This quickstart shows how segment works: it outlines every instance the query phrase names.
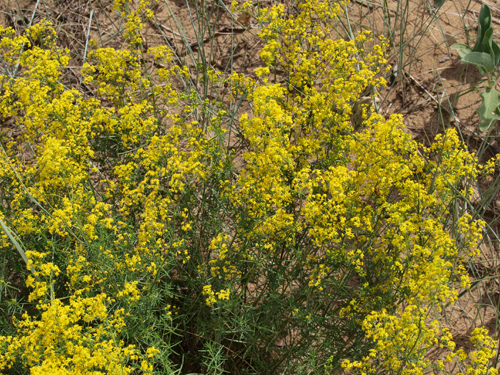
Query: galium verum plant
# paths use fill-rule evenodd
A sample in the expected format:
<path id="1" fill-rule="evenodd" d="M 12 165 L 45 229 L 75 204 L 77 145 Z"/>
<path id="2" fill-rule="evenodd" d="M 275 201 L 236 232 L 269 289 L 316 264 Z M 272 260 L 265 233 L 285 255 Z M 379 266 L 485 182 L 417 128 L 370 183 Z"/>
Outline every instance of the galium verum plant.
<path id="1" fill-rule="evenodd" d="M 437 345 L 447 349 L 447 360 L 462 363 L 468 374 L 497 374 L 488 361 L 495 356 L 495 344 L 480 327 L 472 334 L 477 350 L 468 354 L 456 349 L 451 334 L 432 315 L 458 298 L 456 287 L 470 285 L 464 262 L 477 256 L 482 223 L 465 213 L 449 211 L 454 199 L 471 195 L 465 182 L 480 172 L 474 155 L 466 151 L 453 129 L 440 134 L 429 149 L 418 145 L 404 131 L 400 114 L 386 119 L 365 107 L 362 131 L 354 132 L 351 125 L 352 108 L 367 86 L 382 87 L 385 43 L 366 32 L 347 42 L 336 33 L 336 16 L 341 10 L 339 3 L 298 1 L 298 13 L 285 18 L 283 4 L 257 10 L 254 15 L 262 27 L 260 35 L 267 43 L 260 53 L 263 63 L 253 78 L 237 72 L 225 75 L 206 66 L 202 72 L 179 62 L 171 48 L 162 45 L 143 51 L 142 23 L 155 16 L 143 0 L 137 4 L 115 2 L 126 23 L 123 49 L 93 47 L 82 69 L 83 82 L 94 94 L 88 97 L 64 83 L 63 69 L 69 64 L 68 52 L 57 47 L 56 31 L 43 21 L 19 36 L 10 28 L 0 28 L 2 62 L 0 113 L 20 135 L 10 139 L 3 130 L 0 160 L 0 218 L 6 229 L 0 240 L 3 261 L 3 290 L 0 307 L 14 316 L 0 323 L 0 370 L 16 373 L 50 374 L 145 373 L 289 374 L 316 373 L 391 373 L 418 374 L 444 368 L 445 363 L 431 361 L 425 354 Z M 244 141 L 243 164 L 239 166 L 226 137 L 233 131 Z M 223 100 L 205 100 L 200 93 L 228 86 L 231 92 Z M 245 99 L 251 108 L 246 114 L 234 110 Z M 234 2 L 231 9 L 251 8 Z M 21 263 L 20 251 L 29 262 Z M 230 125 L 237 114 L 238 126 Z"/>

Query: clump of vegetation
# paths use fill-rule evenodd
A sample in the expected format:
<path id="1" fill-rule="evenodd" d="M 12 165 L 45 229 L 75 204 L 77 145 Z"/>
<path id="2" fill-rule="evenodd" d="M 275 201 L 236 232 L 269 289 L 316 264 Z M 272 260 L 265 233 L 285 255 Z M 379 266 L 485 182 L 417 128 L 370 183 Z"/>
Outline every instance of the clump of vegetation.
<path id="1" fill-rule="evenodd" d="M 482 168 L 451 129 L 438 136 L 430 148 L 420 146 L 403 131 L 402 115 L 393 115 L 387 120 L 364 105 L 360 131 L 354 131 L 351 119 L 354 107 L 367 87 L 381 88 L 386 84 L 380 69 L 386 64 L 385 41 L 366 32 L 349 41 L 339 38 L 334 25 L 341 5 L 323 0 L 298 2 L 296 14 L 285 15 L 282 4 L 256 12 L 265 46 L 259 53 L 264 64 L 253 77 L 236 73 L 224 75 L 201 63 L 196 71 L 176 62 L 173 49 L 163 45 L 145 50 L 141 29 L 153 13 L 143 0 L 136 7 L 117 1 L 115 5 L 127 22 L 122 49 L 91 47 L 81 73 L 83 82 L 94 94 L 86 95 L 62 82 L 62 71 L 69 63 L 68 52 L 57 47 L 55 31 L 48 22 L 37 23 L 24 36 L 2 27 L 0 112 L 20 134 L 15 138 L 2 137 L 0 160 L 0 216 L 3 232 L 0 241 L 3 265 L 1 309 L 10 314 L 0 324 L 0 368 L 3 372 L 40 374 L 155 373 L 259 374 L 362 373 L 418 374 L 444 369 L 445 363 L 426 356 L 435 346 L 446 349 L 446 361 L 463 363 L 468 374 L 497 374 L 488 361 L 496 355 L 494 342 L 481 327 L 472 332 L 476 351 L 457 350 L 453 339 L 434 314 L 458 298 L 456 286 L 468 287 L 470 281 L 464 264 L 477 256 L 483 222 L 452 207 L 472 194 L 469 184 L 480 173 L 493 169 L 494 162 Z M 227 88 L 226 100 L 213 100 L 187 88 L 193 83 L 212 90 Z M 233 147 L 236 137 L 245 151 L 239 161 Z M 248 100 L 249 111 L 240 108 L 241 101 Z"/>

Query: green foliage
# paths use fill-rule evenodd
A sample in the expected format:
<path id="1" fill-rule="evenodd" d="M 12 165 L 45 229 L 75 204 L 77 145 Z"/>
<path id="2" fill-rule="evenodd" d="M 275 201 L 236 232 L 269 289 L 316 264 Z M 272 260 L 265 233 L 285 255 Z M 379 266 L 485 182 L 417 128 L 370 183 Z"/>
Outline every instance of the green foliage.
<path id="1" fill-rule="evenodd" d="M 472 49 L 468 46 L 464 44 L 454 44 L 452 47 L 459 53 L 462 63 L 476 66 L 482 75 L 487 76 L 489 83 L 489 87 L 481 95 L 483 102 L 477 111 L 480 117 L 479 128 L 482 131 L 488 130 L 500 117 L 500 111 L 498 107 L 500 104 L 500 94 L 496 89 L 496 80 L 500 76 L 494 72 L 500 60 L 500 48 L 493 38 L 492 18 L 490 8 L 485 4 L 483 4 L 479 14 L 478 35 L 474 46 Z"/>

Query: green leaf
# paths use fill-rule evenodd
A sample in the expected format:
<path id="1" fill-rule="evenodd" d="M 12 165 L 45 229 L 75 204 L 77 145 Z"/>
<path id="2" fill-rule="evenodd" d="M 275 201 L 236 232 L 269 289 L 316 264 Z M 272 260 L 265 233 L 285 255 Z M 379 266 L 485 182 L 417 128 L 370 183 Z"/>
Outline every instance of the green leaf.
<path id="1" fill-rule="evenodd" d="M 467 55 L 472 52 L 472 50 L 468 45 L 464 44 L 453 44 L 451 47 L 451 48 L 456 50 L 459 55 L 462 59 Z"/>
<path id="2" fill-rule="evenodd" d="M 492 19 L 491 15 L 491 11 L 487 5 L 483 4 L 480 11 L 479 16 L 478 30 L 478 34 L 475 45 L 474 44 L 473 52 L 484 52 L 484 46 L 483 42 L 485 35 L 486 31 L 491 28 Z"/>
<path id="3" fill-rule="evenodd" d="M 481 131 L 485 131 L 497 121 L 495 120 L 500 120 L 500 112 L 498 108 L 500 104 L 500 93 L 494 89 L 489 88 L 479 95 L 482 97 L 483 101 L 480 107 L 476 111 L 478 112 L 480 119 L 479 123 L 479 127 Z"/>
<path id="4" fill-rule="evenodd" d="M 487 75 L 486 72 L 490 73 L 494 70 L 495 66 L 495 59 L 490 54 L 483 52 L 471 52 L 462 58 L 461 62 L 471 64 L 477 67 L 482 75 Z"/>
<path id="5" fill-rule="evenodd" d="M 28 259 L 24 251 L 19 243 L 13 236 L 11 232 L 1 219 L 0 220 L 0 226 L 8 237 L 14 246 L 17 250 L 21 257 L 28 266 Z"/>
<path id="6" fill-rule="evenodd" d="M 434 6 L 435 8 L 439 8 L 444 4 L 446 0 L 435 0 L 434 2 Z"/>
<path id="7" fill-rule="evenodd" d="M 492 41 L 492 48 L 494 56 L 495 64 L 495 66 L 499 66 L 498 65 L 500 61 L 500 48 L 496 42 L 494 41 Z"/>
<path id="8" fill-rule="evenodd" d="M 483 42 L 483 52 L 490 54 L 493 58 L 494 57 L 494 53 L 492 48 L 492 44 L 493 40 L 492 41 L 493 32 L 493 28 L 491 27 L 488 29 L 487 29 L 484 35 Z"/>
<path id="9" fill-rule="evenodd" d="M 500 58 L 500 49 L 496 42 L 493 39 L 493 29 L 491 26 L 486 32 L 484 37 L 483 44 L 484 52 L 490 54 L 493 58 L 495 62 L 495 66 L 497 66 L 499 62 Z"/>
<path id="10" fill-rule="evenodd" d="M 482 27 L 484 31 L 491 27 L 492 23 L 492 19 L 491 12 L 488 6 L 489 5 L 483 4 L 480 11 L 479 16 L 479 23 Z"/>

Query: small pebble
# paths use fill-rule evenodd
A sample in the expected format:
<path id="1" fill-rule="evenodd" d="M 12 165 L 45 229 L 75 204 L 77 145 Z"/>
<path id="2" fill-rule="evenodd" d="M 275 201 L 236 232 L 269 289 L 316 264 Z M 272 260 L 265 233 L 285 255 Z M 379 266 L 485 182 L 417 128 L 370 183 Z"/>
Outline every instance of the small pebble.
<path id="1" fill-rule="evenodd" d="M 440 60 L 439 59 L 439 63 L 443 63 L 451 59 L 450 58 L 449 56 L 448 56 L 446 56 Z"/>

